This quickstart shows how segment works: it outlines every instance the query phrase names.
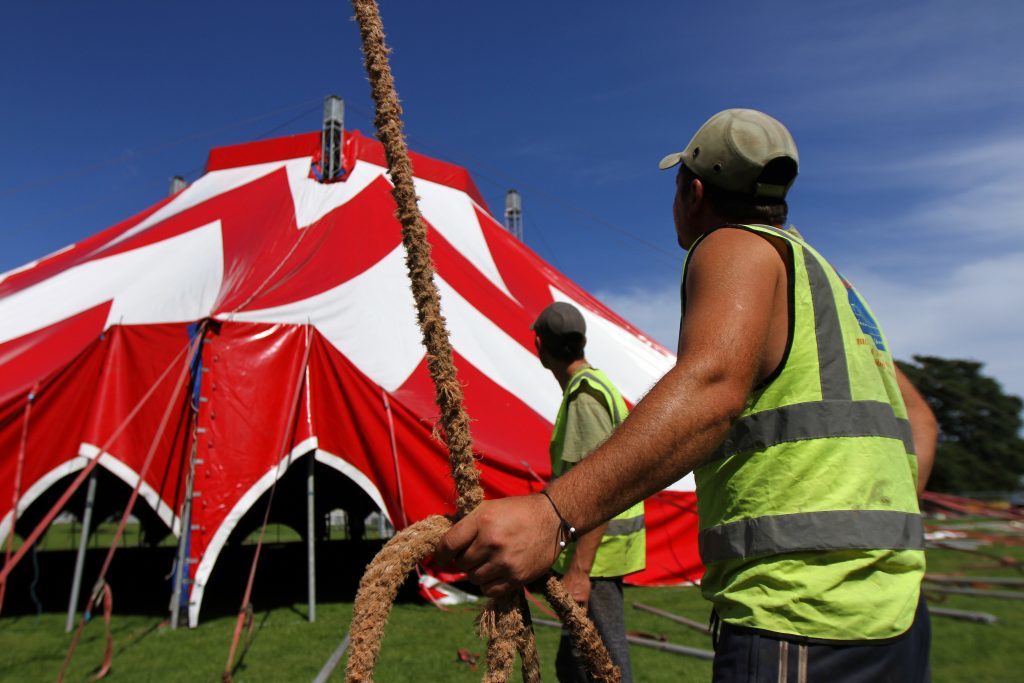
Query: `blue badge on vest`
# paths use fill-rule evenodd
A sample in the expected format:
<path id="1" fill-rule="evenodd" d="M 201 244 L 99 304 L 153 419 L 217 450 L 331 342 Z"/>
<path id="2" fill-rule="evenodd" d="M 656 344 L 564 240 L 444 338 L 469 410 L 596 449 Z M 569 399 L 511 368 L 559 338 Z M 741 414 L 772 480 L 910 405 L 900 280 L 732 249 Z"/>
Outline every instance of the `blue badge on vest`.
<path id="1" fill-rule="evenodd" d="M 849 281 L 848 281 L 840 275 L 841 280 L 847 290 L 848 300 L 863 333 L 872 339 L 877 349 L 884 352 L 886 349 L 880 328 Z"/>

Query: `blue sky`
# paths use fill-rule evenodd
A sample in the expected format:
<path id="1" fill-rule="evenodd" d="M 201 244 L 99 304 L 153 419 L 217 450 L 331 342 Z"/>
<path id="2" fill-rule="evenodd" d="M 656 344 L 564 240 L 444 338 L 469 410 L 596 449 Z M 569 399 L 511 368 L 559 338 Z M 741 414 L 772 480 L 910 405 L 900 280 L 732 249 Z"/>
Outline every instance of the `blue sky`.
<path id="1" fill-rule="evenodd" d="M 411 147 L 468 167 L 494 211 L 501 211 L 505 189 L 517 188 L 523 196 L 527 244 L 667 345 L 674 346 L 681 251 L 676 247 L 671 222 L 672 175 L 656 170 L 661 155 L 682 148 L 699 125 L 719 109 L 736 106 L 763 109 L 788 124 L 801 150 L 801 174 L 790 195 L 791 221 L 861 289 L 883 323 L 898 358 L 921 353 L 979 359 L 1011 392 L 1024 395 L 1024 302 L 1024 58 L 1018 46 L 1024 31 L 1024 4 L 998 1 L 632 3 L 582 2 L 457 3 L 380 0 Z M 0 272 L 19 266 L 123 219 L 165 196 L 171 175 L 199 176 L 209 147 L 318 128 L 322 96 L 333 92 L 346 98 L 348 126 L 371 132 L 371 105 L 349 4 L 338 2 L 4 3 L 0 17 Z"/>

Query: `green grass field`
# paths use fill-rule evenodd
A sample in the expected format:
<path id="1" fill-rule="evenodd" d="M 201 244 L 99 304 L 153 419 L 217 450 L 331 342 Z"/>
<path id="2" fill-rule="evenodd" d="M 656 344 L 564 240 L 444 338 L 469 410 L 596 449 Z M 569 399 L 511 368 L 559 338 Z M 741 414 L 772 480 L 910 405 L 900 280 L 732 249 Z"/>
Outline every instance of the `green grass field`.
<path id="1" fill-rule="evenodd" d="M 163 617 L 124 616 L 115 613 L 112 626 L 115 640 L 114 664 L 109 681 L 217 681 L 222 673 L 235 622 L 231 617 L 207 620 L 196 629 L 171 631 L 162 625 Z M 1024 680 L 1024 601 L 949 595 L 943 606 L 995 613 L 1000 623 L 987 625 L 933 618 L 932 661 L 935 681 L 980 683 Z M 381 681 L 478 681 L 482 672 L 456 660 L 459 647 L 481 654 L 485 646 L 472 631 L 476 607 L 460 607 L 444 613 L 432 606 L 403 604 L 394 608 L 376 677 Z M 351 614 L 351 604 L 319 604 L 316 624 L 305 621 L 305 605 L 256 612 L 251 639 L 243 644 L 244 655 L 235 675 L 236 682 L 312 680 L 345 633 Z M 71 636 L 63 634 L 64 614 L 47 613 L 40 616 L 0 617 L 0 681 L 52 681 L 58 672 Z M 710 662 L 638 647 L 632 649 L 636 681 L 709 681 Z M 709 610 L 695 588 L 627 588 L 626 603 L 641 602 L 704 622 Z M 670 642 L 710 649 L 709 637 L 653 615 L 627 608 L 628 629 L 665 636 Z M 1021 576 L 1017 569 L 995 568 L 984 558 L 946 550 L 929 551 L 929 572 L 961 572 L 983 576 Z M 102 623 L 89 624 L 70 669 L 69 681 L 85 681 L 101 661 L 104 644 Z M 553 661 L 559 631 L 536 627 L 545 680 L 554 681 Z M 1024 548 L 993 547 L 992 553 L 1024 559 Z M 340 669 L 331 680 L 341 680 Z"/>

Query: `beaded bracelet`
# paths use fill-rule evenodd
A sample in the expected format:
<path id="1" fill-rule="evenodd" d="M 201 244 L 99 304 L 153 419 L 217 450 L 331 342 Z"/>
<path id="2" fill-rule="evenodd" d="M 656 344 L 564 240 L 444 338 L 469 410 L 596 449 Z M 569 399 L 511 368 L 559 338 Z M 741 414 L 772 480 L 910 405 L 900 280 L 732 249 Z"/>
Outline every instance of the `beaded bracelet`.
<path id="1" fill-rule="evenodd" d="M 563 517 L 546 489 L 543 489 L 539 492 L 548 500 L 560 522 L 559 537 L 559 546 L 564 549 L 568 541 L 573 543 L 576 539 L 576 529 Z"/>

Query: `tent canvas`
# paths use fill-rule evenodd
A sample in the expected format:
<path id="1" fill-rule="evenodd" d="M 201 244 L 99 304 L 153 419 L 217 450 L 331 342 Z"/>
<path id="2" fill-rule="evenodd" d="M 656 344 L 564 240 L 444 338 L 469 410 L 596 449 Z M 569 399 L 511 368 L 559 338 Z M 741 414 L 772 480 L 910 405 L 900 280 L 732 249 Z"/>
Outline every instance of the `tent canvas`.
<path id="1" fill-rule="evenodd" d="M 140 485 L 141 500 L 174 534 L 189 533 L 189 623 L 195 626 L 216 559 L 241 518 L 298 457 L 308 453 L 357 484 L 399 529 L 430 514 L 454 511 L 446 451 L 434 434 L 437 412 L 406 276 L 401 237 L 380 144 L 355 132 L 345 132 L 346 174 L 341 182 L 320 183 L 310 171 L 320 152 L 318 132 L 211 150 L 205 174 L 182 191 L 129 219 L 47 257 L 0 276 L 0 541 L 11 532 L 16 479 L 20 470 L 19 534 L 53 487 L 63 486 L 92 459 L 132 488 L 150 451 L 154 459 Z M 438 281 L 488 498 L 529 493 L 551 474 L 546 447 L 561 395 L 557 384 L 536 358 L 530 324 L 542 308 L 556 299 L 575 303 L 588 320 L 588 358 L 615 381 L 628 401 L 636 402 L 675 361 L 673 354 L 622 319 L 514 238 L 492 216 L 467 171 L 455 165 L 413 153 L 416 187 L 433 250 Z M 647 501 L 648 569 L 629 578 L 639 584 L 669 584 L 700 576 L 692 476 Z M 191 456 L 196 461 L 191 522 L 183 529 L 181 517 Z M 198 349 L 185 390 L 174 381 L 193 341 Z M 154 441 L 158 424 L 170 405 L 170 426 Z"/>

